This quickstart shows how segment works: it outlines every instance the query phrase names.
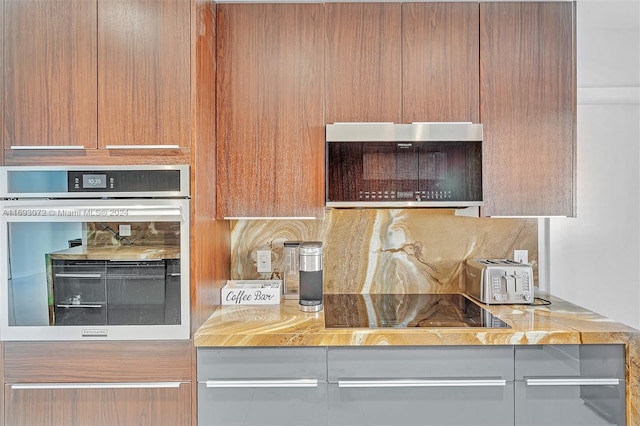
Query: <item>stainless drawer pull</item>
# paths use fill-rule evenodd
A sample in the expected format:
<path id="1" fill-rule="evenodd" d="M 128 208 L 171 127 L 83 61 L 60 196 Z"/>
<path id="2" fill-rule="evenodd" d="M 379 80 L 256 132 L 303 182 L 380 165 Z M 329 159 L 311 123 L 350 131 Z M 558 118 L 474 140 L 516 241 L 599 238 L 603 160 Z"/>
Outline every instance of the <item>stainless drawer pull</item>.
<path id="1" fill-rule="evenodd" d="M 73 146 L 62 146 L 64 145 L 56 146 L 44 145 L 40 146 L 34 145 L 29 146 L 11 146 L 10 148 L 13 150 L 83 150 L 87 149 L 83 146 L 71 145 Z"/>
<path id="2" fill-rule="evenodd" d="M 55 275 L 56 277 L 67 278 L 101 278 L 102 274 L 85 274 L 65 273 L 56 273 Z"/>
<path id="3" fill-rule="evenodd" d="M 107 145 L 105 149 L 112 150 L 119 150 L 152 149 L 156 150 L 161 149 L 178 149 L 180 145 Z"/>
<path id="4" fill-rule="evenodd" d="M 620 379 L 616 378 L 560 378 L 556 379 L 548 378 L 550 379 L 540 378 L 526 378 L 525 382 L 527 386 L 580 386 L 584 385 L 597 386 L 603 386 L 620 385 Z"/>
<path id="5" fill-rule="evenodd" d="M 264 380 L 207 380 L 205 383 L 207 388 L 288 388 L 311 387 L 318 387 L 318 379 L 266 379 Z"/>
<path id="6" fill-rule="evenodd" d="M 180 277 L 181 275 L 181 273 L 169 273 L 168 275 L 171 277 Z"/>
<path id="7" fill-rule="evenodd" d="M 182 382 L 134 382 L 132 383 L 40 383 L 18 384 L 12 384 L 10 389 L 25 389 L 29 390 L 38 389 L 127 389 L 150 388 L 179 388 Z"/>
<path id="8" fill-rule="evenodd" d="M 396 387 L 460 387 L 483 386 L 506 386 L 506 380 L 502 379 L 375 379 L 371 380 L 347 379 L 338 380 L 338 386 L 344 388 L 373 388 Z"/>
<path id="9" fill-rule="evenodd" d="M 57 304 L 56 307 L 61 308 L 102 308 L 103 306 L 104 305 L 96 304 Z"/>

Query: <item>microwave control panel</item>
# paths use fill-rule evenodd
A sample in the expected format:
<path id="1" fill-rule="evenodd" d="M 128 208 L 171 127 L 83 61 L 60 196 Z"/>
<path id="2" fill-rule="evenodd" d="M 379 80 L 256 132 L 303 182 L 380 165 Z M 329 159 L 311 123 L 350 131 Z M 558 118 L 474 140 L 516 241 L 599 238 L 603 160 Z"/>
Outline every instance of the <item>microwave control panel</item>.
<path id="1" fill-rule="evenodd" d="M 452 199 L 452 191 L 440 190 L 442 191 L 396 191 L 392 190 L 388 191 L 361 191 L 359 193 L 359 199 L 365 201 L 371 200 L 394 201 L 405 201 L 446 200 Z"/>

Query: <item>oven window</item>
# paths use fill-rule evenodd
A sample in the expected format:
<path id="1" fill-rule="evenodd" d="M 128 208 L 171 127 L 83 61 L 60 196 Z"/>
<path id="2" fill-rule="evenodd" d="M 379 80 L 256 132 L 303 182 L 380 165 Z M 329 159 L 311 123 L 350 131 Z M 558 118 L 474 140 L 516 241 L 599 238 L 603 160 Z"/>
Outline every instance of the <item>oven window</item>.
<path id="1" fill-rule="evenodd" d="M 8 326 L 77 326 L 100 325 L 179 325 L 181 321 L 180 222 L 34 222 L 7 222 L 8 248 Z"/>

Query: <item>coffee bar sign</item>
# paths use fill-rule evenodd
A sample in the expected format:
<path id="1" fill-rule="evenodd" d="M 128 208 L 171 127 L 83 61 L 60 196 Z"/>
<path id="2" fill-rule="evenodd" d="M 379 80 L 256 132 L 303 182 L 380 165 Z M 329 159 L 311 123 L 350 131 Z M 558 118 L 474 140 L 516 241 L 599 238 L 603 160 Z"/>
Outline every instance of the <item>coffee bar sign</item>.
<path id="1" fill-rule="evenodd" d="M 282 280 L 228 280 L 226 284 L 221 290 L 222 305 L 257 305 L 280 304 L 282 284 Z"/>

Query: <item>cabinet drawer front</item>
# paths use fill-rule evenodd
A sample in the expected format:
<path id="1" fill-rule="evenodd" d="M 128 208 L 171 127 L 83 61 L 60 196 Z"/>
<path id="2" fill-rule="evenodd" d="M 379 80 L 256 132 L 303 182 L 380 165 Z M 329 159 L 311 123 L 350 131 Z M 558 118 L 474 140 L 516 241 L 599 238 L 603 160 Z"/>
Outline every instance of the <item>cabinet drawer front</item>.
<path id="1" fill-rule="evenodd" d="M 329 424 L 350 426 L 427 425 L 486 426 L 513 425 L 514 412 L 513 401 L 513 382 L 508 382 L 502 387 L 473 387 L 463 386 L 459 387 L 399 388 L 342 388 L 335 384 L 329 384 Z"/>
<path id="2" fill-rule="evenodd" d="M 516 362 L 515 375 L 516 380 L 527 378 L 541 378 L 550 377 L 562 378 L 577 377 L 600 378 L 618 378 L 624 380 L 625 376 L 625 354 L 624 345 L 609 344 L 611 345 L 550 345 L 528 346 L 517 346 L 515 350 L 515 358 Z"/>
<path id="3" fill-rule="evenodd" d="M 525 382 L 515 382 L 516 425 L 549 426 L 567 425 L 582 426 L 613 425 L 626 426 L 625 411 L 625 384 L 621 380 L 618 385 L 572 385 L 559 383 L 546 385 L 532 385 Z"/>
<path id="4" fill-rule="evenodd" d="M 327 382 L 320 382 L 314 387 L 301 388 L 271 387 L 259 387 L 215 388 L 207 387 L 205 383 L 198 383 L 198 425 L 254 425 L 258 426 L 269 425 L 280 426 L 327 425 Z"/>
<path id="5" fill-rule="evenodd" d="M 467 378 L 484 378 L 513 380 L 514 363 L 512 346 L 469 347 L 436 347 L 382 348 L 374 347 L 358 348 L 328 348 L 328 374 L 330 383 L 336 383 L 341 379 L 417 379 L 440 378 L 444 379 Z"/>
<path id="6" fill-rule="evenodd" d="M 111 384 L 81 383 L 31 385 L 5 385 L 5 399 L 7 404 L 4 418 L 7 425 L 22 426 L 80 425 L 102 426 L 125 425 L 152 425 L 156 426 L 191 425 L 191 383 L 141 383 L 115 383 Z"/>
<path id="7" fill-rule="evenodd" d="M 286 348 L 199 348 L 197 352 L 197 367 L 198 382 L 216 379 L 247 379 L 251 380 L 262 379 L 316 379 L 320 381 L 326 381 L 326 348 L 294 348 L 288 347 Z"/>

